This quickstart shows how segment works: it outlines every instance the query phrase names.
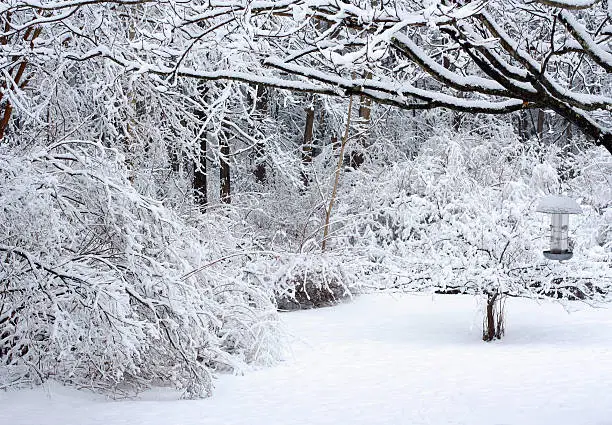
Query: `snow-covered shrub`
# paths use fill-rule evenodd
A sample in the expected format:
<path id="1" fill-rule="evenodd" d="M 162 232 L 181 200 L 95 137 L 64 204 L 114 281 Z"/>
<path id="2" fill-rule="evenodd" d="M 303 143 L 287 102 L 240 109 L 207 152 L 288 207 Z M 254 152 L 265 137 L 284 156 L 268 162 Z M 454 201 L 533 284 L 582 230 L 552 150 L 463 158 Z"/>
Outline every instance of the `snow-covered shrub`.
<path id="1" fill-rule="evenodd" d="M 360 293 L 366 289 L 367 283 L 373 270 L 367 259 L 356 257 L 352 251 L 343 252 L 324 252 L 301 254 L 278 254 L 265 260 L 259 260 L 248 265 L 247 272 L 258 285 L 269 288 L 275 293 L 279 310 L 293 310 L 329 306 L 350 298 Z"/>
<path id="2" fill-rule="evenodd" d="M 122 157 L 115 151 L 93 143 L 68 141 L 31 151 L 3 148 L 0 152 L 0 362 L 6 369 L 12 382 L 40 382 L 50 378 L 83 387 L 117 391 L 137 390 L 152 384 L 171 385 L 184 389 L 186 396 L 196 397 L 209 394 L 212 386 L 211 373 L 218 369 L 238 370 L 249 362 L 270 362 L 278 355 L 279 345 L 273 296 L 264 288 L 249 284 L 242 272 L 243 257 L 236 255 L 221 261 L 214 261 L 237 251 L 247 243 L 232 236 L 230 222 L 222 216 L 213 214 L 192 218 L 198 226 L 190 225 L 159 202 L 138 194 L 131 185 Z"/>

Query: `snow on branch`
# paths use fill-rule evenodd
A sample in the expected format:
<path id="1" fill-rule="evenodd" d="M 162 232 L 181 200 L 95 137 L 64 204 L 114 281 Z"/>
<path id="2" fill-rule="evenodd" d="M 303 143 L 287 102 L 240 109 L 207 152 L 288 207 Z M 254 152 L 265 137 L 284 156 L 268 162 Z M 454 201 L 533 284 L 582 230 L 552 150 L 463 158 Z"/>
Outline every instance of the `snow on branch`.
<path id="1" fill-rule="evenodd" d="M 471 91 L 499 96 L 508 96 L 509 94 L 505 87 L 493 80 L 484 78 L 477 76 L 464 77 L 448 70 L 436 62 L 431 58 L 408 37 L 404 34 L 398 34 L 394 36 L 394 40 L 401 50 L 428 72 L 436 79 L 453 88 L 463 91 Z"/>
<path id="2" fill-rule="evenodd" d="M 349 79 L 331 75 L 308 67 L 287 63 L 277 58 L 269 58 L 264 62 L 269 65 L 295 75 L 299 75 L 307 78 L 325 83 L 342 89 L 346 95 L 357 94 L 363 94 L 382 103 L 392 104 L 405 109 L 419 109 L 441 107 L 467 112 L 500 113 L 505 113 L 522 108 L 522 102 L 509 100 L 496 102 L 484 100 L 474 100 L 462 98 L 414 87 L 407 82 L 379 81 L 368 79 Z M 410 101 L 411 97 L 423 102 L 425 104 L 415 104 Z"/>
<path id="3" fill-rule="evenodd" d="M 548 6 L 560 8 L 573 10 L 577 10 L 586 9 L 591 7 L 602 0 L 536 0 L 537 2 Z"/>
<path id="4" fill-rule="evenodd" d="M 562 11 L 558 16 L 561 21 L 576 40 L 584 49 L 585 53 L 589 55 L 594 61 L 608 72 L 612 72 L 612 54 L 605 50 L 597 44 L 589 34 L 585 26 L 578 22 L 571 12 L 567 11 Z"/>

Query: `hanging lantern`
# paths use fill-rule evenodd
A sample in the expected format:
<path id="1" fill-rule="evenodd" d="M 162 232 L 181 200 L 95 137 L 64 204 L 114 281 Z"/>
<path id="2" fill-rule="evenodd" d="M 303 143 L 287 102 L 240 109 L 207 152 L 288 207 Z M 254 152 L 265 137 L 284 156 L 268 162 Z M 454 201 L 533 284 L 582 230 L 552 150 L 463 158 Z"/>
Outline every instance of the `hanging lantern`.
<path id="1" fill-rule="evenodd" d="M 573 255 L 568 236 L 569 214 L 581 214 L 582 212 L 576 201 L 569 197 L 556 195 L 549 195 L 541 199 L 536 209 L 537 212 L 546 213 L 551 214 L 550 241 L 550 249 L 543 252 L 544 256 L 548 259 L 561 261 L 571 259 Z"/>

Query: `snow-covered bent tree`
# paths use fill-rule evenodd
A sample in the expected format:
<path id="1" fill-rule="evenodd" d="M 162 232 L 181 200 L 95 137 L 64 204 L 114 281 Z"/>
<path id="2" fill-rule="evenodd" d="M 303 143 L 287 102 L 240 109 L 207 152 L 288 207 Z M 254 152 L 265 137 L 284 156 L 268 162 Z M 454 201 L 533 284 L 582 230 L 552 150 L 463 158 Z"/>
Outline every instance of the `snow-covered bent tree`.
<path id="1" fill-rule="evenodd" d="M 137 391 L 151 385 L 171 385 L 184 390 L 188 398 L 210 394 L 214 370 L 239 370 L 249 363 L 267 363 L 277 358 L 280 342 L 276 329 L 277 317 L 271 294 L 266 289 L 249 284 L 237 263 L 230 260 L 216 264 L 213 260 L 237 249 L 245 240 L 234 240 L 223 217 L 212 215 L 199 221 L 200 229 L 190 225 L 160 202 L 138 194 L 130 182 L 123 159 L 117 151 L 92 143 L 65 141 L 46 148 L 15 154 L 15 150 L 0 148 L 0 350 L 1 380 L 12 384 L 39 383 L 51 378 L 82 387 L 118 393 Z"/>

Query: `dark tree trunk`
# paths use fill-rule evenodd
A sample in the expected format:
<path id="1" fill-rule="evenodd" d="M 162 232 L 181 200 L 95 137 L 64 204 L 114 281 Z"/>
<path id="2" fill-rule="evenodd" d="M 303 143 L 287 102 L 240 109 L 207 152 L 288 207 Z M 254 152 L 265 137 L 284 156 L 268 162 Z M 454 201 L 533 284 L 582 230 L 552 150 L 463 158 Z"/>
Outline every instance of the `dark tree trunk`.
<path id="1" fill-rule="evenodd" d="M 462 113 L 457 111 L 452 111 L 451 116 L 452 126 L 455 132 L 458 132 L 460 128 L 462 119 Z M 453 72 L 456 72 L 456 67 L 452 64 L 448 55 L 443 55 L 443 67 Z M 463 92 L 459 92 L 455 95 L 459 98 L 463 98 L 464 96 Z"/>
<path id="2" fill-rule="evenodd" d="M 337 136 L 332 136 L 331 139 L 332 148 L 335 153 L 341 146 L 341 142 L 339 140 Z"/>
<path id="3" fill-rule="evenodd" d="M 363 134 L 359 137 L 358 146 L 349 154 L 348 163 L 349 167 L 356 169 L 362 165 L 365 160 L 365 152 L 368 146 L 368 133 L 371 117 L 372 99 L 362 95 L 360 98 L 360 104 L 358 112 L 360 132 Z M 365 79 L 371 79 L 373 73 L 369 72 L 365 74 Z"/>
<path id="4" fill-rule="evenodd" d="M 545 115 L 543 110 L 542 109 L 538 109 L 537 122 L 537 126 L 536 130 L 538 137 L 539 141 L 543 140 L 543 134 L 545 119 Z"/>
<path id="5" fill-rule="evenodd" d="M 253 171 L 256 182 L 260 183 L 264 183 L 266 180 L 265 147 L 262 142 L 257 142 L 254 148 L 255 165 Z M 255 109 L 256 114 L 255 121 L 257 122 L 258 118 L 265 118 L 268 108 L 268 89 L 259 83 L 256 88 L 256 94 Z"/>
<path id="6" fill-rule="evenodd" d="M 220 162 L 220 201 L 227 204 L 231 203 L 231 190 L 230 159 L 230 151 L 229 140 L 225 137 L 221 137 L 220 142 L 220 156 L 219 154 Z"/>
<path id="7" fill-rule="evenodd" d="M 502 297 L 496 292 L 492 294 L 489 294 L 487 298 L 486 311 L 483 329 L 483 340 L 488 342 L 497 339 L 501 339 L 504 333 L 504 315 Z"/>
<path id="8" fill-rule="evenodd" d="M 195 117 L 198 119 L 199 123 L 196 142 L 198 151 L 196 158 L 193 164 L 193 192 L 196 201 L 203 211 L 205 211 L 208 203 L 208 196 L 207 189 L 208 185 L 207 162 L 207 134 L 204 127 L 206 120 L 206 112 L 205 107 L 208 88 L 204 84 L 198 85 L 199 101 L 200 105 L 194 112 Z"/>
<path id="9" fill-rule="evenodd" d="M 302 162 L 304 169 L 302 172 L 302 180 L 305 187 L 309 185 L 309 178 L 307 173 L 306 168 L 312 161 L 313 155 L 313 144 L 312 146 L 313 138 L 315 111 L 312 105 L 305 109 L 306 113 L 306 119 L 303 139 L 302 150 Z"/>
<path id="10" fill-rule="evenodd" d="M 362 95 L 360 99 L 359 116 L 361 123 L 365 126 L 369 123 L 371 115 L 371 111 L 372 99 L 368 97 Z M 369 73 L 367 78 L 371 78 L 371 73 Z"/>
<path id="11" fill-rule="evenodd" d="M 519 136 L 522 141 L 525 141 L 529 139 L 528 128 L 528 121 L 526 117 L 526 113 L 525 111 L 521 111 L 517 113 L 518 119 L 518 128 Z"/>
<path id="12" fill-rule="evenodd" d="M 327 112 L 325 106 L 323 102 L 319 100 L 315 105 L 315 112 L 318 113 L 318 121 L 316 126 L 315 133 L 317 139 L 322 141 L 326 139 L 330 132 L 327 126 Z M 313 152 L 314 157 L 321 153 L 321 146 L 315 146 Z"/>
<path id="13" fill-rule="evenodd" d="M 28 61 L 24 56 L 19 64 L 12 67 L 8 72 L 11 77 L 12 81 L 6 79 L 0 84 L 0 88 L 6 90 L 23 90 L 30 81 L 31 75 L 24 77 Z M 13 108 L 8 97 L 5 100 L 4 106 L 0 111 L 0 141 L 4 138 L 13 112 Z M 25 32 L 23 36 L 23 40 L 32 43 L 38 38 L 42 31 L 42 27 L 29 27 Z M 5 31 L 12 27 L 10 23 L 11 18 L 10 14 L 5 17 Z M 6 45 L 9 41 L 9 37 L 3 37 L 0 40 L 0 45 Z M 3 93 L 0 92 L 0 106 L 2 103 L 3 97 Z"/>
<path id="14" fill-rule="evenodd" d="M 453 111 L 452 114 L 452 125 L 455 132 L 459 132 L 461 125 L 463 116 L 463 112 Z M 462 92 L 457 93 L 457 97 L 462 98 L 465 96 Z"/>
<path id="15" fill-rule="evenodd" d="M 207 177 L 207 147 L 206 132 L 204 131 L 200 134 L 199 141 L 199 157 L 194 164 L 194 168 L 193 189 L 196 201 L 201 206 L 204 211 L 208 203 L 207 188 L 208 184 Z"/>
<path id="16" fill-rule="evenodd" d="M 6 129 L 7 129 L 10 119 L 12 112 L 12 106 L 8 100 L 7 100 L 4 106 L 3 111 L 2 117 L 0 119 L 0 140 L 4 139 Z"/>
<path id="17" fill-rule="evenodd" d="M 256 163 L 253 172 L 255 179 L 257 183 L 262 183 L 262 184 L 266 182 L 267 175 L 265 163 L 263 159 L 265 152 L 265 148 L 263 143 L 259 142 L 255 146 L 255 151 Z"/>
<path id="18" fill-rule="evenodd" d="M 495 298 L 487 300 L 486 311 L 486 325 L 483 334 L 483 340 L 488 341 L 492 341 L 495 337 L 496 332 L 495 319 Z"/>
<path id="19" fill-rule="evenodd" d="M 169 160 L 171 169 L 173 173 L 177 173 L 180 171 L 181 167 L 181 159 L 179 154 L 173 147 L 169 146 L 167 147 Z M 106 136 L 103 133 L 102 137 Z"/>

